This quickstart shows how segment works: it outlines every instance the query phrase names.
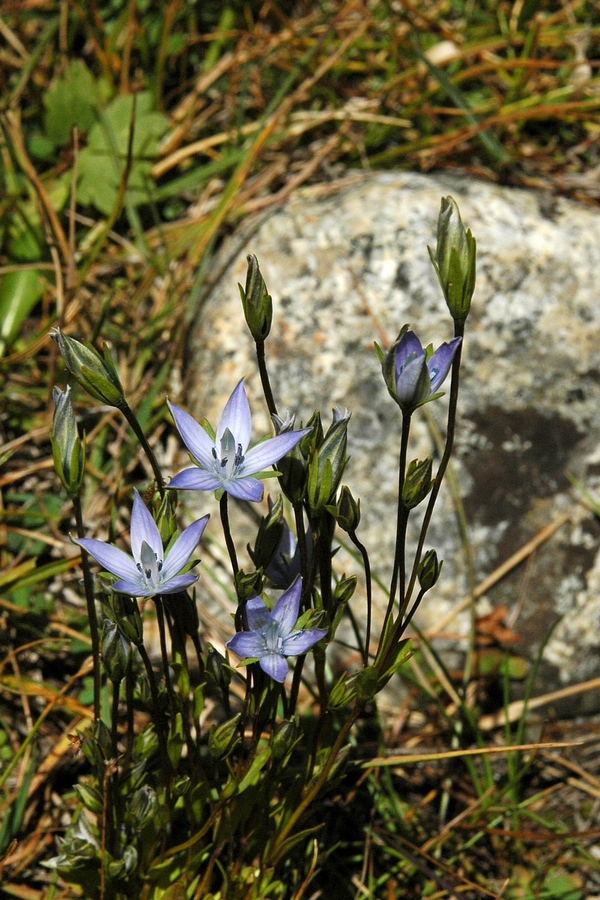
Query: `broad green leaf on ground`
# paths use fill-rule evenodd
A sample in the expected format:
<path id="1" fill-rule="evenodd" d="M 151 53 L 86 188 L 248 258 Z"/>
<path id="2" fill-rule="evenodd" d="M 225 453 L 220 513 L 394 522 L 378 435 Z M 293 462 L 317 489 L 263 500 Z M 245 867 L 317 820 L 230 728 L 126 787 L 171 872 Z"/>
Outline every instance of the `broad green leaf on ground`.
<path id="1" fill-rule="evenodd" d="M 46 109 L 44 122 L 47 137 L 58 146 L 65 146 L 71 139 L 72 126 L 76 125 L 80 133 L 87 133 L 97 119 L 97 108 L 100 100 L 98 87 L 93 75 L 82 60 L 72 60 L 61 77 L 53 80 L 44 98 Z"/>
<path id="2" fill-rule="evenodd" d="M 89 134 L 88 145 L 81 151 L 79 159 L 79 179 L 77 199 L 79 203 L 92 205 L 105 215 L 110 215 L 117 201 L 119 188 L 126 161 L 130 129 L 134 107 L 134 99 L 132 95 L 116 97 L 106 109 L 100 112 L 100 120 L 94 124 Z M 135 113 L 132 164 L 128 181 L 127 199 L 135 205 L 149 201 L 150 170 L 159 150 L 159 141 L 170 125 L 167 116 L 152 110 L 152 96 L 150 92 L 142 92 L 137 95 Z"/>

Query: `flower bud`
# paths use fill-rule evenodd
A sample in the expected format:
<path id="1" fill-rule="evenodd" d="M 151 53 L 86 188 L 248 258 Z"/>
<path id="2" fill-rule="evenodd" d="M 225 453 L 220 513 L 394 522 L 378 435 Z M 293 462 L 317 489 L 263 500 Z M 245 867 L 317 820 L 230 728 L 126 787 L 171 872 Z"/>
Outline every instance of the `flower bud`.
<path id="1" fill-rule="evenodd" d="M 243 603 L 248 600 L 260 595 L 263 589 L 263 579 L 262 570 L 253 571 L 248 573 L 240 569 L 236 574 L 235 579 L 237 596 L 239 601 Z"/>
<path id="2" fill-rule="evenodd" d="M 297 723 L 293 720 L 287 720 L 280 723 L 274 732 L 271 739 L 272 754 L 274 759 L 278 760 L 284 757 L 293 746 L 298 734 L 298 730 Z"/>
<path id="3" fill-rule="evenodd" d="M 212 726 L 209 733 L 208 740 L 208 745 L 210 754 L 213 759 L 224 759 L 232 750 L 236 742 L 239 723 L 242 714 L 238 713 L 230 719 L 218 726 Z"/>
<path id="4" fill-rule="evenodd" d="M 327 509 L 335 518 L 338 525 L 346 532 L 352 534 L 356 531 L 360 522 L 360 499 L 356 501 L 347 485 L 343 485 L 341 489 L 339 498 L 336 506 L 328 506 Z"/>
<path id="5" fill-rule="evenodd" d="M 429 591 L 436 583 L 440 574 L 443 562 L 438 561 L 437 552 L 432 549 L 425 553 L 418 567 L 418 578 L 420 586 L 423 591 Z"/>
<path id="6" fill-rule="evenodd" d="M 136 791 L 130 802 L 129 811 L 137 829 L 141 828 L 151 820 L 157 813 L 159 804 L 157 795 L 153 788 L 148 785 L 143 785 L 140 789 Z"/>
<path id="7" fill-rule="evenodd" d="M 103 356 L 89 343 L 82 343 L 65 335 L 60 329 L 56 328 L 51 333 L 52 338 L 58 346 L 66 367 L 88 393 L 101 402 L 122 410 L 126 405 L 123 389 L 113 361 L 107 346 L 104 347 Z"/>
<path id="8" fill-rule="evenodd" d="M 317 512 L 321 510 L 334 499 L 347 462 L 346 448 L 347 444 L 347 429 L 350 413 L 346 410 L 343 415 L 334 409 L 333 421 L 318 449 L 314 449 L 309 458 L 308 466 L 307 499 L 312 511 Z"/>
<path id="9" fill-rule="evenodd" d="M 413 509 L 420 504 L 430 491 L 432 483 L 431 475 L 432 469 L 432 458 L 428 458 L 422 461 L 414 460 L 409 463 L 407 471 L 402 488 L 402 500 L 406 509 Z"/>
<path id="10" fill-rule="evenodd" d="M 208 644 L 206 659 L 206 673 L 214 682 L 219 687 L 225 691 L 231 682 L 231 668 L 227 663 L 226 659 L 210 644 Z"/>
<path id="11" fill-rule="evenodd" d="M 70 386 L 63 392 L 56 386 L 53 390 L 54 414 L 51 435 L 51 442 L 55 468 L 62 483 L 71 498 L 76 498 L 80 493 L 83 480 L 85 464 L 85 444 L 78 434 L 75 417 L 70 396 Z"/>
<path id="12" fill-rule="evenodd" d="M 256 568 L 266 569 L 272 560 L 279 545 L 284 532 L 283 513 L 283 501 L 279 495 L 275 503 L 269 497 L 269 513 L 261 519 L 253 550 L 248 544 L 247 547 L 250 557 Z"/>
<path id="13" fill-rule="evenodd" d="M 102 660 L 109 677 L 114 684 L 118 684 L 125 678 L 131 655 L 131 645 L 121 632 L 115 622 L 107 618 L 103 622 L 101 645 Z"/>
<path id="14" fill-rule="evenodd" d="M 437 230 L 437 243 L 435 254 L 429 249 L 430 256 L 435 269 L 451 315 L 456 322 L 464 323 L 469 313 L 476 277 L 476 242 L 470 230 L 466 231 L 463 225 L 458 207 L 452 197 L 442 198 Z"/>
<path id="15" fill-rule="evenodd" d="M 245 289 L 238 285 L 246 321 L 253 338 L 257 342 L 263 342 L 267 337 L 271 328 L 272 316 L 272 299 L 267 290 L 266 285 L 262 276 L 256 256 L 248 254 L 247 258 L 248 268 Z"/>

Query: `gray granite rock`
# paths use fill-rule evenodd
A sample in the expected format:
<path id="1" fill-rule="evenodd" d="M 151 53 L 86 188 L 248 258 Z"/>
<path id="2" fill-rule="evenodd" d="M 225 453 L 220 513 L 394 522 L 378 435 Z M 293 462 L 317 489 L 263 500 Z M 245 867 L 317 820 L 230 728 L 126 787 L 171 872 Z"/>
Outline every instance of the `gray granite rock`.
<path id="1" fill-rule="evenodd" d="M 278 407 L 291 409 L 306 421 L 314 408 L 348 407 L 352 413 L 349 435 L 350 462 L 346 480 L 363 502 L 362 535 L 378 571 L 387 581 L 393 550 L 399 415 L 384 386 L 372 342 L 392 341 L 404 323 L 409 323 L 425 343 L 437 344 L 452 337 L 452 326 L 426 248 L 434 244 L 440 198 L 451 193 L 478 242 L 478 279 L 465 341 L 457 440 L 454 465 L 467 518 L 476 584 L 561 513 L 570 512 L 570 519 L 528 563 L 512 571 L 478 602 L 481 613 L 503 602 L 520 641 L 513 650 L 533 659 L 557 614 L 563 616 L 546 647 L 542 690 L 590 678 L 600 673 L 600 559 L 597 522 L 577 502 L 566 475 L 570 471 L 593 490 L 600 480 L 600 211 L 563 200 L 452 176 L 388 173 L 360 176 L 334 194 L 307 189 L 248 230 L 230 267 L 198 314 L 191 337 L 188 405 L 193 413 L 214 420 L 238 378 L 245 374 L 255 419 L 254 436 L 269 430 L 250 341 L 243 320 L 236 282 L 245 282 L 246 253 L 255 253 L 275 302 L 275 320 L 266 350 Z M 444 558 L 443 577 L 422 606 L 420 625 L 431 629 L 467 592 L 465 557 L 450 490 L 445 489 L 427 542 Z M 429 454 L 432 442 L 425 414 L 416 414 L 411 458 Z M 447 646 L 459 646 L 468 624 L 463 615 L 446 628 Z M 569 711 L 600 707 L 597 695 L 588 693 L 569 702 Z M 443 399 L 427 406 L 440 428 L 445 427 Z"/>

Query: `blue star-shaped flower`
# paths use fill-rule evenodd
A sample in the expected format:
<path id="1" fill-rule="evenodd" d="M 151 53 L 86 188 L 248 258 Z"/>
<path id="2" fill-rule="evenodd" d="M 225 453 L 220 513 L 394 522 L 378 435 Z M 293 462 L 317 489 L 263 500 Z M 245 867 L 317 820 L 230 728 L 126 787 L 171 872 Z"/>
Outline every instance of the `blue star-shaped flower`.
<path id="1" fill-rule="evenodd" d="M 74 539 L 76 543 L 84 549 L 105 569 L 119 578 L 112 586 L 115 591 L 141 597 L 150 597 L 160 594 L 178 593 L 197 581 L 198 576 L 189 573 L 181 575 L 176 574 L 187 564 L 199 541 L 209 518 L 208 514 L 194 522 L 183 531 L 165 556 L 159 530 L 137 491 L 135 491 L 130 530 L 131 556 L 115 546 L 95 539 Z"/>
<path id="2" fill-rule="evenodd" d="M 277 462 L 291 450 L 310 429 L 287 432 L 262 442 L 248 450 L 251 431 L 251 412 L 242 379 L 233 391 L 221 415 L 214 440 L 209 435 L 188 413 L 173 404 L 169 404 L 176 426 L 196 465 L 177 474 L 169 483 L 170 488 L 206 491 L 224 490 L 233 496 L 243 500 L 258 501 L 262 499 L 263 487 L 260 481 L 253 476 Z"/>
<path id="3" fill-rule="evenodd" d="M 301 579 L 297 578 L 291 586 L 281 595 L 271 612 L 259 596 L 251 599 L 247 602 L 245 609 L 250 630 L 236 633 L 225 645 L 243 659 L 253 658 L 258 660 L 260 666 L 266 674 L 280 683 L 284 683 L 288 670 L 286 657 L 300 655 L 305 653 L 327 634 L 327 629 L 317 628 L 293 630 L 298 618 L 302 584 Z"/>

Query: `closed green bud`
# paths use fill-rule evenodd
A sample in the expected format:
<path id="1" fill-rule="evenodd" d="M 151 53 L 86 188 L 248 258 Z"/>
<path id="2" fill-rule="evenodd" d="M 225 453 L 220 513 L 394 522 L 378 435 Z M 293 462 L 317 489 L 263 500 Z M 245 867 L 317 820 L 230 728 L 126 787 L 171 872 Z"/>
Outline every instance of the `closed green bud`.
<path id="1" fill-rule="evenodd" d="M 104 619 L 102 630 L 101 646 L 102 660 L 109 677 L 114 684 L 118 684 L 125 678 L 131 655 L 131 645 L 121 632 L 117 624 L 109 619 Z"/>
<path id="2" fill-rule="evenodd" d="M 469 313 L 476 277 L 476 242 L 470 230 L 465 230 L 458 207 L 452 197 L 442 198 L 437 230 L 437 243 L 435 253 L 429 248 L 429 253 L 450 312 L 456 322 L 464 323 Z"/>
<path id="3" fill-rule="evenodd" d="M 436 583 L 440 574 L 443 562 L 438 560 L 436 551 L 432 549 L 425 553 L 418 567 L 418 578 L 420 586 L 423 591 L 429 591 Z"/>
<path id="4" fill-rule="evenodd" d="M 432 470 L 432 459 L 428 458 L 422 461 L 412 460 L 409 464 L 402 488 L 402 500 L 405 508 L 412 509 L 419 505 L 429 492 L 432 484 L 431 474 Z"/>
<path id="5" fill-rule="evenodd" d="M 262 570 L 254 571 L 247 573 L 243 570 L 239 570 L 236 574 L 235 578 L 237 597 L 240 602 L 245 602 L 250 599 L 260 595 L 262 593 L 264 580 Z"/>
<path id="6" fill-rule="evenodd" d="M 350 413 L 346 410 L 342 415 L 338 410 L 334 410 L 333 422 L 317 449 L 313 450 L 309 458 L 308 468 L 307 499 L 312 512 L 319 512 L 333 501 L 347 463 L 346 447 L 347 443 L 347 430 Z"/>
<path id="7" fill-rule="evenodd" d="M 51 435 L 51 443 L 55 467 L 58 475 L 69 496 L 74 499 L 79 496 L 84 476 L 85 462 L 85 443 L 79 436 L 71 400 L 69 387 L 63 392 L 56 386 L 53 390 L 54 414 Z"/>
<path id="8" fill-rule="evenodd" d="M 148 785 L 143 785 L 140 789 L 136 791 L 130 802 L 129 812 L 136 829 L 140 829 L 152 819 L 156 814 L 158 810 L 158 798 L 156 793 L 152 787 Z"/>
<path id="9" fill-rule="evenodd" d="M 206 673 L 221 690 L 226 690 L 231 681 L 231 667 L 227 665 L 226 660 L 223 655 L 210 644 L 208 644 L 206 659 Z"/>
<path id="10" fill-rule="evenodd" d="M 109 606 L 111 618 L 118 626 L 122 634 L 135 645 L 138 646 L 143 642 L 143 625 L 138 606 L 131 597 L 123 594 L 113 594 L 109 601 Z"/>
<path id="11" fill-rule="evenodd" d="M 349 488 L 343 484 L 338 500 L 337 505 L 327 507 L 328 511 L 334 516 L 338 525 L 346 532 L 352 534 L 355 532 L 360 522 L 360 500 L 355 500 Z"/>
<path id="12" fill-rule="evenodd" d="M 288 720 L 282 722 L 276 729 L 271 739 L 272 757 L 277 760 L 281 759 L 291 750 L 298 734 L 297 723 L 293 720 Z"/>
<path id="13" fill-rule="evenodd" d="M 223 759 L 230 753 L 236 742 L 239 722 L 242 715 L 238 713 L 233 717 L 220 725 L 211 727 L 208 738 L 208 745 L 210 754 L 213 759 Z"/>
<path id="14" fill-rule="evenodd" d="M 124 392 L 115 366 L 107 346 L 105 346 L 102 357 L 90 343 L 82 343 L 65 335 L 60 329 L 56 327 L 51 333 L 52 338 L 58 346 L 67 368 L 85 390 L 102 403 L 121 409 L 126 406 Z"/>
<path id="15" fill-rule="evenodd" d="M 269 513 L 261 519 L 254 547 L 247 546 L 250 557 L 256 568 L 266 569 L 272 560 L 279 545 L 284 532 L 283 511 L 283 502 L 280 495 L 274 503 L 269 497 Z"/>
<path id="16" fill-rule="evenodd" d="M 265 282 L 262 276 L 256 256 L 248 254 L 247 258 L 248 268 L 245 289 L 238 285 L 246 321 L 253 338 L 257 342 L 261 342 L 266 339 L 270 331 L 272 320 L 272 299 L 268 292 Z"/>

